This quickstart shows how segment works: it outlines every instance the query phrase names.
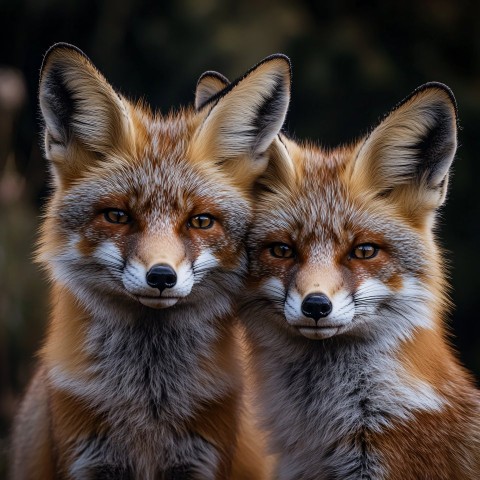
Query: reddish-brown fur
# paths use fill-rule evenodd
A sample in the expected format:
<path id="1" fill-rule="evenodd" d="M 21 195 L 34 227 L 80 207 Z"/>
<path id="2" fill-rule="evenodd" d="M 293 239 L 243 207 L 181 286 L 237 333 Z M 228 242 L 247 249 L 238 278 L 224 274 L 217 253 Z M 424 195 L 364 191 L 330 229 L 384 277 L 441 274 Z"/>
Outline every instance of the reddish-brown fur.
<path id="1" fill-rule="evenodd" d="M 448 171 L 456 149 L 456 108 L 450 91 L 444 86 L 433 84 L 422 87 L 386 116 L 368 136 L 352 145 L 331 150 L 282 138 L 290 157 L 293 173 L 286 178 L 270 172 L 259 200 L 249 240 L 251 264 L 250 297 L 245 301 L 242 316 L 246 324 L 254 365 L 258 403 L 263 406 L 262 419 L 270 434 L 269 447 L 279 457 L 278 479 L 322 479 L 455 480 L 480 478 L 480 395 L 470 375 L 461 366 L 449 343 L 445 322 L 449 308 L 444 256 L 434 239 L 436 210 L 444 202 L 448 183 Z M 333 304 L 332 311 L 313 320 L 302 308 L 309 294 L 326 295 Z M 370 259 L 358 259 L 352 253 L 361 244 L 374 244 L 379 251 Z M 284 243 L 295 253 L 289 258 L 277 257 L 271 244 Z"/>
<path id="2" fill-rule="evenodd" d="M 266 479 L 269 466 L 263 457 L 262 437 L 256 435 L 243 393 L 243 363 L 232 302 L 245 268 L 245 253 L 242 241 L 251 218 L 252 185 L 265 168 L 269 158 L 268 149 L 282 125 L 289 99 L 290 66 L 287 57 L 274 56 L 259 64 L 216 101 L 197 110 L 188 108 L 162 116 L 141 103 L 134 104 L 118 95 L 83 54 L 69 45 L 56 45 L 45 56 L 40 85 L 40 102 L 45 122 L 45 150 L 54 178 L 54 190 L 42 226 L 38 258 L 52 280 L 50 325 L 40 356 L 39 368 L 20 409 L 14 433 L 12 476 L 13 480 L 100 478 L 170 478 L 177 469 L 191 469 L 195 478 Z M 176 284 L 159 287 L 148 273 L 158 265 L 174 269 Z M 193 226 L 192 218 L 207 213 L 214 224 L 206 230 Z M 113 209 L 128 221 L 113 223 L 107 213 Z"/>

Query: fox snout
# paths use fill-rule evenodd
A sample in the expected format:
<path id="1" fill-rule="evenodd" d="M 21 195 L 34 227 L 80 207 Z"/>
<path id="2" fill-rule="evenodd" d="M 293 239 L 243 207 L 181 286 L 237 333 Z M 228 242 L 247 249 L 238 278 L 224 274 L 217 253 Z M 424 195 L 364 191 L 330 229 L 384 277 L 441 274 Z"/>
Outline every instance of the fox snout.
<path id="1" fill-rule="evenodd" d="M 204 258 L 208 253 L 208 249 L 200 253 L 199 257 L 195 259 L 188 259 L 183 248 L 178 248 L 178 255 L 152 255 L 150 261 L 146 262 L 138 250 L 128 261 L 123 276 L 123 284 L 127 291 L 141 303 L 152 308 L 165 308 L 173 306 L 181 299 L 190 294 L 196 280 L 201 280 L 195 277 L 195 269 L 198 261 L 202 262 Z M 217 263 L 212 257 L 209 266 L 213 266 Z"/>
<path id="2" fill-rule="evenodd" d="M 351 324 L 354 313 L 353 291 L 334 265 L 326 264 L 311 263 L 299 269 L 286 285 L 279 277 L 269 279 L 264 285 L 264 292 L 271 298 L 276 297 L 277 304 L 282 306 L 283 321 L 287 321 L 289 333 L 295 332 L 310 339 L 324 339 L 345 331 Z"/>
<path id="3" fill-rule="evenodd" d="M 159 264 L 152 266 L 148 271 L 146 275 L 146 280 L 149 286 L 156 288 L 162 293 L 164 289 L 175 287 L 177 280 L 177 276 L 175 271 L 170 265 L 166 264 Z"/>
<path id="4" fill-rule="evenodd" d="M 301 305 L 301 310 L 304 316 L 314 319 L 316 323 L 322 318 L 327 317 L 331 313 L 332 309 L 332 304 L 329 298 L 325 294 L 321 293 L 314 293 L 308 295 L 303 301 Z"/>
<path id="5" fill-rule="evenodd" d="M 298 289 L 293 286 L 288 293 L 285 305 L 285 317 L 290 326 L 294 328 L 297 332 L 306 337 L 312 339 L 321 339 L 328 338 L 339 333 L 352 321 L 352 296 L 343 288 L 332 296 L 329 296 L 321 291 L 315 291 L 302 296 Z"/>

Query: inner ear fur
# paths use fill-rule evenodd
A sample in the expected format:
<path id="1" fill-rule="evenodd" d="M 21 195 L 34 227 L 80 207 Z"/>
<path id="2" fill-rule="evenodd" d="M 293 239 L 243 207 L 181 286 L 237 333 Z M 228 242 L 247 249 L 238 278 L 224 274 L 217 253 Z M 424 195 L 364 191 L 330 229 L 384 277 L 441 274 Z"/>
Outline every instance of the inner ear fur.
<path id="1" fill-rule="evenodd" d="M 213 98 L 216 95 L 230 84 L 229 80 L 221 74 L 215 71 L 206 71 L 200 76 L 196 86 L 195 97 L 195 109 L 198 111 L 205 107 Z"/>
<path id="2" fill-rule="evenodd" d="M 376 196 L 395 196 L 402 197 L 404 202 L 409 196 L 416 206 L 435 208 L 442 204 L 445 198 L 448 181 L 448 172 L 453 161 L 457 145 L 457 109 L 455 99 L 450 89 L 441 83 L 432 82 L 421 86 L 393 109 L 366 138 L 358 151 L 353 168 L 352 181 L 362 189 L 367 190 Z"/>
<path id="3" fill-rule="evenodd" d="M 83 52 L 70 44 L 60 43 L 51 47 L 45 56 L 41 70 L 39 89 L 39 102 L 44 121 L 45 153 L 47 158 L 52 161 L 57 169 L 73 167 L 78 170 L 79 165 L 72 165 L 83 157 L 88 154 L 102 154 L 121 150 L 130 133 L 130 123 L 126 103 L 114 90 Z"/>
<path id="4" fill-rule="evenodd" d="M 245 75 L 210 98 L 205 118 L 197 130 L 192 149 L 192 155 L 199 161 L 212 161 L 228 170 L 229 175 L 242 182 L 251 183 L 265 170 L 268 162 L 267 150 L 282 128 L 289 105 L 291 82 L 291 67 L 289 59 L 285 55 L 278 54 L 268 57 L 250 70 Z"/>
<path id="5" fill-rule="evenodd" d="M 274 140 L 268 150 L 268 165 L 265 170 L 257 180 L 255 187 L 256 195 L 266 192 L 277 194 L 285 193 L 293 191 L 296 187 L 297 174 L 291 152 L 291 150 L 300 149 L 294 142 L 289 141 L 287 137 L 283 134 L 279 134 Z"/>

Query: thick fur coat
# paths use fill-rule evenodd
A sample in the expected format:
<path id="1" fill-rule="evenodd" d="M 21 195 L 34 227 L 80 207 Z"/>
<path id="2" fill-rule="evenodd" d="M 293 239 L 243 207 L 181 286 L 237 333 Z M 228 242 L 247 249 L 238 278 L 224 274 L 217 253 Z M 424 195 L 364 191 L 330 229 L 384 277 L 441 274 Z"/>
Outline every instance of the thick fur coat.
<path id="1" fill-rule="evenodd" d="M 57 44 L 45 56 L 41 74 L 39 100 L 44 121 L 45 153 L 51 167 L 53 192 L 43 222 L 37 260 L 44 266 L 51 282 L 51 317 L 46 339 L 39 356 L 39 366 L 17 416 L 13 442 L 12 479 L 191 479 L 263 478 L 265 474 L 261 447 L 253 434 L 243 437 L 251 429 L 242 412 L 243 377 L 234 314 L 234 300 L 241 287 L 247 263 L 243 241 L 252 216 L 252 185 L 268 164 L 270 149 L 284 121 L 290 92 L 290 65 L 287 58 L 279 54 L 266 59 L 209 101 L 165 115 L 154 113 L 143 103 L 134 104 L 116 92 L 81 51 L 67 44 Z M 198 85 L 198 99 L 208 83 L 208 76 Z"/>
<path id="2" fill-rule="evenodd" d="M 270 168 L 263 179 L 264 189 L 256 206 L 253 225 L 248 242 L 251 275 L 249 293 L 243 305 L 242 317 L 247 330 L 262 424 L 269 433 L 270 451 L 278 456 L 277 479 L 285 480 L 355 479 L 428 480 L 476 479 L 480 474 L 480 398 L 468 373 L 460 366 L 449 345 L 444 323 L 449 310 L 444 253 L 438 246 L 434 236 L 437 211 L 446 198 L 448 174 L 456 149 L 456 104 L 448 87 L 434 83 L 421 87 L 389 113 L 368 136 L 351 145 L 330 150 L 281 138 L 290 156 L 290 174 L 281 176 Z"/>

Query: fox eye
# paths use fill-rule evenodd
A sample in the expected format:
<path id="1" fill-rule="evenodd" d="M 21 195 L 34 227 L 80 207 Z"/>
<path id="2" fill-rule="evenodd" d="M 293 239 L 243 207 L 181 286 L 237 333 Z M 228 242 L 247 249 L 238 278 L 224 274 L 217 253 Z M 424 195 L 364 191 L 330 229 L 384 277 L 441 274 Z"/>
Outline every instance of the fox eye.
<path id="1" fill-rule="evenodd" d="M 286 244 L 280 243 L 276 243 L 278 244 L 274 244 L 270 247 L 270 251 L 271 255 L 277 258 L 284 258 L 286 259 L 291 258 L 294 256 L 294 252 L 293 248 Z"/>
<path id="2" fill-rule="evenodd" d="M 190 227 L 198 229 L 207 229 L 212 227 L 214 223 L 214 218 L 209 214 L 201 214 L 193 216 L 189 219 L 188 224 Z"/>
<path id="3" fill-rule="evenodd" d="M 357 259 L 368 259 L 372 258 L 376 256 L 380 248 L 372 244 L 366 243 L 365 244 L 361 244 L 354 247 L 353 251 L 351 253 L 351 257 Z"/>
<path id="4" fill-rule="evenodd" d="M 121 210 L 117 209 L 109 209 L 104 212 L 104 216 L 107 221 L 111 223 L 118 224 L 127 224 L 131 222 L 131 217 L 125 212 Z"/>

